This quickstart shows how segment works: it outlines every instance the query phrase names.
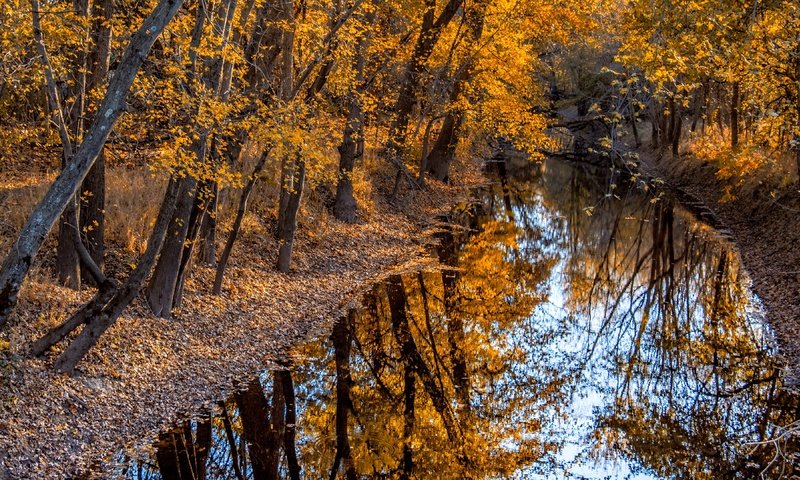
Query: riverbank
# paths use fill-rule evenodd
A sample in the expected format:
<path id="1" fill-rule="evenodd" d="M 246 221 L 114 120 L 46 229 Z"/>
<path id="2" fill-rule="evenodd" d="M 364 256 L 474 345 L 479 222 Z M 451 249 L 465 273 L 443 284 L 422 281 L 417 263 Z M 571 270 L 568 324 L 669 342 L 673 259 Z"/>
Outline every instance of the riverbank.
<path id="1" fill-rule="evenodd" d="M 726 199 L 724 182 L 717 177 L 713 166 L 692 157 L 690 152 L 683 152 L 679 158 L 673 157 L 671 153 L 654 150 L 646 143 L 637 150 L 642 171 L 650 177 L 662 179 L 671 188 L 685 192 L 702 202 L 714 215 L 738 249 L 743 263 L 752 281 L 752 290 L 757 294 L 766 310 L 768 319 L 776 334 L 780 351 L 787 361 L 786 386 L 800 388 L 800 191 L 797 187 L 778 189 L 768 187 L 765 181 L 763 187 L 741 192 L 737 198 Z"/>
<path id="2" fill-rule="evenodd" d="M 291 274 L 280 274 L 274 270 L 276 243 L 267 232 L 250 232 L 237 244 L 222 296 L 207 295 L 214 272 L 199 267 L 189 285 L 183 307 L 172 320 L 154 319 L 138 302 L 109 330 L 82 363 L 75 377 L 57 374 L 49 367 L 53 356 L 43 359 L 25 359 L 24 347 L 78 306 L 82 296 L 51 283 L 36 283 L 23 290 L 19 308 L 20 316 L 32 321 L 18 322 L 4 335 L 8 342 L 3 353 L 3 380 L 0 390 L 0 479 L 61 478 L 85 474 L 89 468 L 121 449 L 148 448 L 136 440 L 153 438 L 160 430 L 213 404 L 265 366 L 287 355 L 291 348 L 328 330 L 333 320 L 347 311 L 365 289 L 382 278 L 434 262 L 426 253 L 437 228 L 435 218 L 466 197 L 468 190 L 483 181 L 477 161 L 463 161 L 449 186 L 431 183 L 425 191 L 409 191 L 399 206 L 391 206 L 376 198 L 375 211 L 364 224 L 348 225 L 331 220 L 298 231 Z M 388 188 L 388 179 L 376 189 Z"/>

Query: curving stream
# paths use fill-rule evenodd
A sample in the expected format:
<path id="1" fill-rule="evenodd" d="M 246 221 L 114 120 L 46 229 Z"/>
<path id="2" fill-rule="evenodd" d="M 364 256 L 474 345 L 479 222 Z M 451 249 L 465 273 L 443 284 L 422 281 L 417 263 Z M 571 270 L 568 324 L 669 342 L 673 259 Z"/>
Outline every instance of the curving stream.
<path id="1" fill-rule="evenodd" d="M 104 466 L 104 477 L 136 479 L 401 478 L 428 479 L 497 478 L 542 479 L 715 479 L 788 478 L 800 473 L 797 439 L 785 433 L 800 416 L 800 397 L 782 389 L 781 368 L 770 333 L 733 248 L 712 229 L 699 223 L 667 195 L 648 193 L 641 182 L 617 172 L 588 170 L 550 159 L 538 169 L 512 172 L 453 212 L 441 234 L 440 270 L 393 277 L 366 293 L 362 307 L 336 322 L 332 334 L 295 350 L 282 368 L 241 383 L 242 390 L 207 414 L 159 435 L 151 454 L 135 460 L 120 452 Z"/>

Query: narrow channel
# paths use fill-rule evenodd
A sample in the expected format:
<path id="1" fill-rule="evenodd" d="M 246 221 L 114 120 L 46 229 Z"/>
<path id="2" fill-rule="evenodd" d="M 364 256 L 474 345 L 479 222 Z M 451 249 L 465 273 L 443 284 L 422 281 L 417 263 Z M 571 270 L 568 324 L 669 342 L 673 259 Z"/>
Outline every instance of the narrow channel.
<path id="1" fill-rule="evenodd" d="M 797 436 L 783 435 L 800 417 L 799 396 L 782 388 L 782 365 L 766 322 L 733 247 L 713 229 L 695 219 L 676 200 L 626 173 L 583 167 L 552 159 L 532 168 L 509 165 L 495 183 L 452 212 L 440 235 L 440 269 L 392 277 L 365 294 L 361 307 L 335 321 L 332 333 L 294 350 L 280 368 L 241 382 L 241 390 L 209 412 L 145 441 L 153 446 L 150 452 L 118 452 L 101 467 L 103 478 L 151 479 L 374 478 L 455 479 L 470 478 L 569 479 L 720 479 L 789 478 L 799 473 Z"/>

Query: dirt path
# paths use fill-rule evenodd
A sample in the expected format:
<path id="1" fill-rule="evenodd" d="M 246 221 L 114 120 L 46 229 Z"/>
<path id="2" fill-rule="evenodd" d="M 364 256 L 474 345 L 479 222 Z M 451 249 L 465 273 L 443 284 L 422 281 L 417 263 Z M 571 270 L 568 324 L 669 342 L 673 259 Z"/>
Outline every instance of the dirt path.
<path id="1" fill-rule="evenodd" d="M 50 283 L 31 283 L 23 291 L 17 322 L 0 337 L 6 345 L 0 357 L 0 479 L 62 479 L 85 473 L 89 467 L 105 459 L 121 448 L 142 452 L 162 428 L 212 405 L 276 358 L 284 358 L 291 347 L 326 331 L 368 287 L 386 275 L 432 263 L 426 252 L 435 224 L 429 221 L 458 202 L 481 177 L 474 171 L 454 180 L 461 186 L 447 187 L 440 185 L 423 192 L 412 192 L 403 213 L 384 204 L 368 223 L 348 226 L 332 220 L 312 231 L 299 231 L 292 274 L 279 274 L 272 268 L 276 246 L 267 232 L 251 232 L 240 240 L 221 296 L 206 295 L 213 272 L 200 269 L 195 274 L 184 303 L 174 320 L 153 319 L 141 306 L 134 306 L 109 330 L 81 364 L 75 377 L 56 374 L 49 367 L 53 355 L 43 359 L 24 359 L 25 346 L 79 305 L 79 295 Z"/>

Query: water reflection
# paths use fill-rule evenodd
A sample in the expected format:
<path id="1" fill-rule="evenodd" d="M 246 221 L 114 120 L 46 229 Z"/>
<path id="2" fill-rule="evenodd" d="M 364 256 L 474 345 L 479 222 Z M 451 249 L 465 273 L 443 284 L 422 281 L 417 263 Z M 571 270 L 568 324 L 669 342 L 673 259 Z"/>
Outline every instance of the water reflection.
<path id="1" fill-rule="evenodd" d="M 586 172 L 551 160 L 529 180 L 504 177 L 496 186 L 453 213 L 441 235 L 441 270 L 393 277 L 366 294 L 362 307 L 335 322 L 331 336 L 295 351 L 293 362 L 253 380 L 209 414 L 161 435 L 152 459 L 124 463 L 114 474 L 124 478 L 214 479 L 341 478 L 434 479 L 509 478 L 787 478 L 798 473 L 793 454 L 798 451 L 796 438 L 780 430 L 798 418 L 799 398 L 781 389 L 780 366 L 740 272 L 736 255 L 668 198 L 651 195 L 616 172 Z"/>

